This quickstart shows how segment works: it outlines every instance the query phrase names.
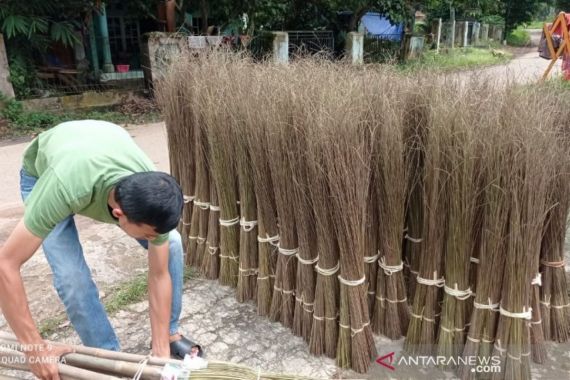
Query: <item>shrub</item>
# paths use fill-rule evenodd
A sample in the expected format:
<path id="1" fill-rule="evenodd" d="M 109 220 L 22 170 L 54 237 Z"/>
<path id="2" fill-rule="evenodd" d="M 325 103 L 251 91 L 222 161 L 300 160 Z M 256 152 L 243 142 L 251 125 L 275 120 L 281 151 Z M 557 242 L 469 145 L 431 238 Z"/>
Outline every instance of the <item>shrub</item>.
<path id="1" fill-rule="evenodd" d="M 529 46 L 530 44 L 530 36 L 528 32 L 526 30 L 522 29 L 517 29 L 513 31 L 507 36 L 507 44 L 511 46 L 520 47 Z"/>

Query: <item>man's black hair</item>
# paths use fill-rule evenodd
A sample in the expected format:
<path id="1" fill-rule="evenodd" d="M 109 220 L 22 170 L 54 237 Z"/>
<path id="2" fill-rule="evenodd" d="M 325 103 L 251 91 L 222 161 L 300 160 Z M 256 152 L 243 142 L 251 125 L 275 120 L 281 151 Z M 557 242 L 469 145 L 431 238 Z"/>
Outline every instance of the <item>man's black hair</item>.
<path id="1" fill-rule="evenodd" d="M 150 171 L 152 172 L 142 172 L 133 174 L 120 179 L 115 188 L 115 199 L 130 222 L 149 225 L 153 227 L 157 233 L 163 234 L 175 229 L 180 219 L 184 203 L 182 191 L 175 179 L 171 176 L 162 172 Z"/>

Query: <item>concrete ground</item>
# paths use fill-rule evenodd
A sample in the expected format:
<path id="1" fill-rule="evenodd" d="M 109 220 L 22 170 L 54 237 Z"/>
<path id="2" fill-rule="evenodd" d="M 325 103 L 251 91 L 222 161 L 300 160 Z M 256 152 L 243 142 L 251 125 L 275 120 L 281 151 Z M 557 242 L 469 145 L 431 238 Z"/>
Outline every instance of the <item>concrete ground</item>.
<path id="1" fill-rule="evenodd" d="M 190 335 L 206 347 L 209 358 L 245 364 L 269 372 L 283 372 L 320 378 L 399 379 L 443 379 L 454 378 L 454 374 L 431 367 L 398 366 L 393 372 L 373 362 L 369 374 L 359 375 L 350 371 L 341 371 L 336 368 L 332 359 L 311 357 L 305 343 L 281 325 L 257 316 L 253 303 L 237 303 L 232 289 L 220 286 L 217 282 L 194 278 L 186 285 L 181 324 L 183 333 Z M 110 289 L 146 270 L 146 254 L 138 244 L 115 227 L 78 217 L 77 221 L 86 259 L 104 298 Z M 26 141 L 0 141 L 0 171 L 1 175 L 0 200 L 0 245 L 4 242 L 23 213 L 18 187 L 18 173 Z M 51 284 L 51 272 L 41 251 L 31 258 L 22 271 L 33 316 L 37 322 L 61 314 L 64 310 Z M 143 354 L 148 352 L 150 333 L 147 302 L 140 302 L 129 307 L 115 315 L 112 319 L 124 351 Z M 165 128 L 163 123 L 126 127 L 136 141 L 161 170 L 168 171 L 168 159 Z M 485 73 L 524 82 L 536 81 L 548 62 L 537 57 L 536 52 L 527 52 L 505 66 L 483 69 Z M 544 366 L 533 366 L 533 379 L 570 379 L 570 344 L 548 344 L 548 361 Z M 376 340 L 379 356 L 395 351 L 397 356 L 402 348 L 402 340 L 393 342 L 378 336 Z M 80 343 L 73 329 L 64 323 L 49 339 L 73 343 Z M 0 331 L 10 331 L 5 321 L 0 314 Z"/>

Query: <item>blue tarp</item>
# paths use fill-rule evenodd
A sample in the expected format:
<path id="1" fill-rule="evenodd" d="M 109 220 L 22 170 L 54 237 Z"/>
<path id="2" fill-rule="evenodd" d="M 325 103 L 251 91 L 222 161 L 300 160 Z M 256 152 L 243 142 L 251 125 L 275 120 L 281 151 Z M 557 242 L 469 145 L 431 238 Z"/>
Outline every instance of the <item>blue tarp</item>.
<path id="1" fill-rule="evenodd" d="M 388 19 L 379 13 L 369 12 L 361 18 L 361 27 L 366 35 L 370 35 L 376 37 L 396 41 L 400 41 L 404 27 L 403 23 L 392 25 Z"/>

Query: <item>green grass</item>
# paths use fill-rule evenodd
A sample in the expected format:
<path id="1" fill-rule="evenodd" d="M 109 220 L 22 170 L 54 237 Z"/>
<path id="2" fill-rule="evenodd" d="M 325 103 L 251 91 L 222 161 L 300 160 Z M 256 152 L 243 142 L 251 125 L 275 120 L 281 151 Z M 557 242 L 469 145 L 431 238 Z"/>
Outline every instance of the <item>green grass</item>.
<path id="1" fill-rule="evenodd" d="M 111 316 L 128 306 L 142 301 L 147 299 L 148 294 L 147 273 L 142 273 L 130 280 L 123 283 L 108 291 L 109 296 L 103 298 L 103 304 L 107 312 Z M 66 315 L 59 315 L 42 321 L 38 326 L 39 331 L 42 336 L 46 337 L 52 334 L 58 330 L 62 323 L 66 321 Z M 184 282 L 198 277 L 198 273 L 195 268 L 185 267 L 184 274 Z"/>
<path id="2" fill-rule="evenodd" d="M 508 62 L 513 57 L 510 53 L 493 49 L 470 48 L 464 49 L 452 49 L 447 51 L 441 50 L 439 54 L 434 51 L 428 51 L 419 59 L 407 61 L 399 67 L 405 71 L 410 70 L 414 71 L 419 70 L 453 71 L 500 64 Z"/>
<path id="3" fill-rule="evenodd" d="M 523 25 L 525 29 L 543 29 L 543 26 L 545 22 L 552 22 L 552 20 L 548 20 L 550 21 L 534 21 L 527 23 Z"/>
<path id="4" fill-rule="evenodd" d="M 522 47 L 529 46 L 531 41 L 530 34 L 523 28 L 520 27 L 515 30 L 509 33 L 506 39 L 509 46 Z"/>

